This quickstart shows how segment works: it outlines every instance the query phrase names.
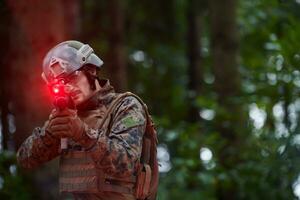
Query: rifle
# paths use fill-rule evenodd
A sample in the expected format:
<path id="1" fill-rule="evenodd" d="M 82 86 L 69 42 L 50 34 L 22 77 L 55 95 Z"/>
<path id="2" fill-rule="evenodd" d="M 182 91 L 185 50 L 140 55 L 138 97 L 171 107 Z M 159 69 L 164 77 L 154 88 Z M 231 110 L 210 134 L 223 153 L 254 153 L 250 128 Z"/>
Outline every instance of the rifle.
<path id="1" fill-rule="evenodd" d="M 62 79 L 55 79 L 53 83 L 50 85 L 49 86 L 50 91 L 53 98 L 53 104 L 56 110 L 61 111 L 67 108 L 75 109 L 75 105 L 73 101 L 70 96 L 66 93 L 65 88 L 65 81 Z M 67 138 L 61 138 L 61 148 L 62 152 L 66 151 L 67 149 L 68 142 Z"/>

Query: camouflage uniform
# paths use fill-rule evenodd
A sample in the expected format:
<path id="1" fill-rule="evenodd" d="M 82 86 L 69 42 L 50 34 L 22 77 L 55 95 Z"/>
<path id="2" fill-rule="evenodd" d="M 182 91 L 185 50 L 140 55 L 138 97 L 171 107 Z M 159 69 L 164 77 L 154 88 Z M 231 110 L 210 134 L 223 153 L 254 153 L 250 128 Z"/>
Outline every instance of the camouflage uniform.
<path id="1" fill-rule="evenodd" d="M 33 168 L 58 156 L 67 156 L 73 152 L 80 151 L 85 151 L 97 168 L 102 170 L 111 176 L 120 178 L 132 176 L 135 173 L 136 165 L 139 161 L 142 149 L 142 140 L 146 124 L 146 119 L 145 112 L 140 102 L 134 97 L 125 97 L 112 113 L 111 119 L 105 121 L 106 125 L 102 127 L 109 127 L 109 131 L 100 129 L 99 124 L 103 119 L 105 113 L 113 101 L 118 95 L 110 84 L 108 80 L 101 80 L 100 84 L 102 87 L 96 95 L 78 107 L 77 113 L 81 120 L 86 124 L 85 133 L 89 140 L 95 140 L 94 145 L 86 149 L 70 139 L 68 141 L 68 153 L 65 155 L 60 154 L 60 140 L 56 139 L 45 133 L 44 128 L 35 128 L 32 135 L 26 139 L 18 150 L 17 157 L 19 164 L 25 168 Z M 72 194 L 77 199 L 135 199 L 132 193 L 130 194 L 102 191 L 91 193 L 83 191 Z"/>

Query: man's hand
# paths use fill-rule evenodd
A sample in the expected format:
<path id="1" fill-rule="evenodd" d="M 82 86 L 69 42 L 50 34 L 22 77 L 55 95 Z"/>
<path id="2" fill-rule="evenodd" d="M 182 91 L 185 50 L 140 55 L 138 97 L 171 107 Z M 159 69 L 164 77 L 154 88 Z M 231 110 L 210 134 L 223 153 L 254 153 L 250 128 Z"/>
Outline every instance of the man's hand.
<path id="1" fill-rule="evenodd" d="M 77 116 L 77 112 L 74 110 L 68 109 L 64 109 L 66 110 L 60 111 L 54 110 L 51 114 L 49 118 L 49 123 L 47 124 L 46 131 L 47 131 L 54 137 L 59 139 L 62 138 L 71 138 L 75 141 L 78 142 L 82 137 L 84 133 L 84 122 L 82 122 L 80 118 Z"/>

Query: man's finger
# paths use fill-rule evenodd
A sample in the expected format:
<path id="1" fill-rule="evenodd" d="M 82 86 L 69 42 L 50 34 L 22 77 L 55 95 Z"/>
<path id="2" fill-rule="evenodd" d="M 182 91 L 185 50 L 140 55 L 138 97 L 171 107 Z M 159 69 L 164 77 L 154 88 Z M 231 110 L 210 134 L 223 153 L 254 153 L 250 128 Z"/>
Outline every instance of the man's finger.
<path id="1" fill-rule="evenodd" d="M 70 129 L 69 130 L 69 125 L 67 124 L 65 125 L 57 125 L 51 126 L 50 130 L 53 132 L 60 131 L 69 131 Z"/>
<path id="2" fill-rule="evenodd" d="M 53 118 L 67 116 L 72 116 L 76 115 L 76 111 L 71 109 L 65 109 L 61 111 L 56 111 L 50 116 Z"/>
<path id="3" fill-rule="evenodd" d="M 61 138 L 69 138 L 70 136 L 69 132 L 67 131 L 56 131 L 52 133 L 54 137 Z"/>
<path id="4" fill-rule="evenodd" d="M 53 109 L 50 114 L 49 116 L 49 120 L 52 119 L 56 112 L 59 112 L 55 109 Z"/>
<path id="5" fill-rule="evenodd" d="M 50 127 L 57 124 L 66 124 L 70 122 L 70 118 L 68 117 L 58 117 L 51 119 L 49 124 L 50 126 Z"/>

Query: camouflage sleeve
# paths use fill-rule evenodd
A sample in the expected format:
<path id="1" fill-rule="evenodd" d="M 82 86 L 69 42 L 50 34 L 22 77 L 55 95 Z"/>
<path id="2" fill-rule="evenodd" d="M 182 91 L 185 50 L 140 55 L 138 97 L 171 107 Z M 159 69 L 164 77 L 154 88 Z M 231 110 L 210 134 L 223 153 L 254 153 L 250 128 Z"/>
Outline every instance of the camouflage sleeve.
<path id="1" fill-rule="evenodd" d="M 104 132 L 99 134 L 98 141 L 92 149 L 92 156 L 98 167 L 103 169 L 111 175 L 113 176 L 124 177 L 131 175 L 134 171 L 136 162 L 139 160 L 141 154 L 142 148 L 142 140 L 146 125 L 146 120 L 145 113 L 144 109 L 141 104 L 136 98 L 132 97 L 126 97 L 121 103 L 115 112 L 112 122 L 110 132 L 107 137 Z"/>
<path id="2" fill-rule="evenodd" d="M 38 127 L 34 129 L 32 134 L 24 141 L 18 150 L 17 155 L 17 160 L 20 166 L 24 168 L 28 168 L 29 169 L 34 168 L 45 162 L 50 160 L 59 155 L 59 149 L 60 141 L 52 136 L 48 134 L 46 134 L 44 129 L 39 127 Z"/>

